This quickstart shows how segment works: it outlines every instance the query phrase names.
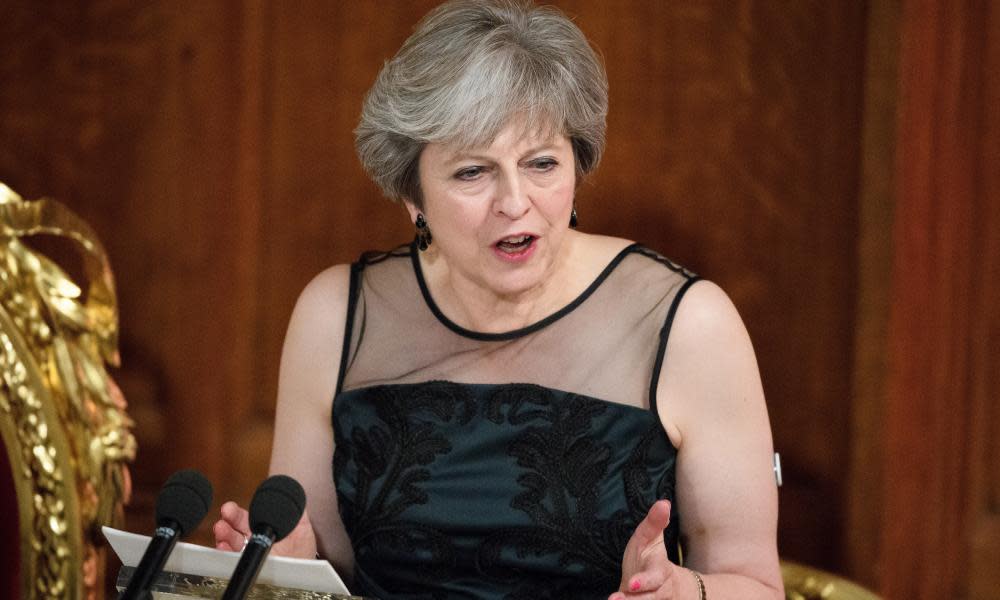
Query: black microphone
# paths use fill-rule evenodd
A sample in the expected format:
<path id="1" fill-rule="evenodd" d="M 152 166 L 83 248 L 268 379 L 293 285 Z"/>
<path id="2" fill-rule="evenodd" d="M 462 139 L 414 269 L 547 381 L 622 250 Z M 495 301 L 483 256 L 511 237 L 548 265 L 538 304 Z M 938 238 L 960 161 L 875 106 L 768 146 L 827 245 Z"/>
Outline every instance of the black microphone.
<path id="1" fill-rule="evenodd" d="M 285 475 L 274 475 L 265 480 L 254 493 L 249 509 L 249 519 L 252 535 L 248 540 L 232 576 L 221 599 L 226 600 L 243 600 L 254 583 L 266 557 L 275 541 L 279 541 L 288 535 L 296 526 L 302 517 L 305 507 L 305 494 L 300 484 L 292 478 Z"/>
<path id="2" fill-rule="evenodd" d="M 123 600 L 146 599 L 149 595 L 149 591 L 154 579 L 161 571 L 166 561 L 180 537 L 196 528 L 207 513 L 212 501 L 212 487 L 208 480 L 197 470 L 181 470 L 170 476 L 163 486 L 157 498 L 155 511 L 157 528 L 148 545 L 126 588 L 118 599 Z"/>

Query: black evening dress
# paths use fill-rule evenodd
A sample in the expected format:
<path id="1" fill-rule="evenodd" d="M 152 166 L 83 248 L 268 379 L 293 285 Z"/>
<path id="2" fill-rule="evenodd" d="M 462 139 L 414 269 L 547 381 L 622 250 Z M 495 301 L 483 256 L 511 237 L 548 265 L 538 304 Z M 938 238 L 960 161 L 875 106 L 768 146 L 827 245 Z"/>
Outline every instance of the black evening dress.
<path id="1" fill-rule="evenodd" d="M 413 244 L 388 253 L 364 255 L 352 268 L 348 319 L 338 388 L 332 409 L 336 449 L 333 468 L 340 513 L 355 552 L 355 593 L 382 599 L 436 599 L 605 598 L 618 588 L 623 548 L 654 500 L 674 497 L 676 452 L 660 423 L 654 399 L 671 323 L 680 299 L 697 277 L 644 247 L 634 243 L 621 251 L 583 293 L 567 306 L 530 326 L 504 333 L 483 333 L 460 328 L 440 311 L 426 286 Z M 675 503 L 665 539 L 672 560 L 677 560 L 677 531 L 682 508 Z"/>

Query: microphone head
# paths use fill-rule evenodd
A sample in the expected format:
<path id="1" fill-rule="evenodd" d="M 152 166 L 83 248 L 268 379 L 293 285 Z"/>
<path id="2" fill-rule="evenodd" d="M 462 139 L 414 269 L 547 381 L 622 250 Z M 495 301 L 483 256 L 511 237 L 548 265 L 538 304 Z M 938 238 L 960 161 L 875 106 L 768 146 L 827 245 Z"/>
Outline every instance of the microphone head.
<path id="1" fill-rule="evenodd" d="M 283 539 L 296 527 L 304 512 L 306 500 L 304 490 L 296 480 L 286 475 L 275 475 L 266 479 L 255 492 L 249 507 L 249 520 L 252 533 L 261 533 L 267 525 L 275 532 L 275 542 Z"/>
<path id="2" fill-rule="evenodd" d="M 189 469 L 179 471 L 170 476 L 163 486 L 157 498 L 155 512 L 157 526 L 172 526 L 175 522 L 179 527 L 181 535 L 186 534 L 195 529 L 207 513 L 212 501 L 212 485 L 198 470 Z"/>

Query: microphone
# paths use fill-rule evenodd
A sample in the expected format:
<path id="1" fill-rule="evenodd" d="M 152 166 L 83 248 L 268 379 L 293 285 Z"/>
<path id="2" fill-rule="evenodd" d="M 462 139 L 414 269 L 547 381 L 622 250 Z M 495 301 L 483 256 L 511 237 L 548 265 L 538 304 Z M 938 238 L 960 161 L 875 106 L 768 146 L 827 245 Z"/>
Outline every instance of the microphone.
<path id="1" fill-rule="evenodd" d="M 266 557 L 275 541 L 279 541 L 288 535 L 296 526 L 303 515 L 306 500 L 304 490 L 297 481 L 287 475 L 274 475 L 265 480 L 254 493 L 249 509 L 249 519 L 252 535 L 248 540 L 238 563 L 221 599 L 226 600 L 243 600 L 254 583 Z"/>
<path id="2" fill-rule="evenodd" d="M 208 480 L 197 470 L 181 470 L 170 476 L 163 486 L 157 498 L 155 510 L 157 527 L 147 547 L 126 588 L 118 600 L 146 599 L 149 595 L 149 590 L 155 577 L 160 573 L 166 561 L 180 537 L 196 528 L 208 511 L 212 500 L 212 487 Z"/>

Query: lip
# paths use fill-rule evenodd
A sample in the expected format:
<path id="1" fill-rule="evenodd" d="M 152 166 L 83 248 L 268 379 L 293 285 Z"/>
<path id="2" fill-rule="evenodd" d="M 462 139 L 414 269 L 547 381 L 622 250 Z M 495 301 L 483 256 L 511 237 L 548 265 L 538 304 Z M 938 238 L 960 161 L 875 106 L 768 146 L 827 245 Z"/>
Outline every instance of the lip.
<path id="1" fill-rule="evenodd" d="M 518 263 L 526 261 L 533 255 L 537 248 L 539 237 L 538 235 L 530 232 L 519 232 L 506 235 L 496 240 L 491 246 L 494 253 L 497 257 L 506 262 L 513 263 Z M 523 249 L 517 252 L 512 253 L 501 250 L 498 245 L 502 240 L 514 237 L 519 237 L 521 236 L 529 236 L 532 238 L 530 243 Z"/>

